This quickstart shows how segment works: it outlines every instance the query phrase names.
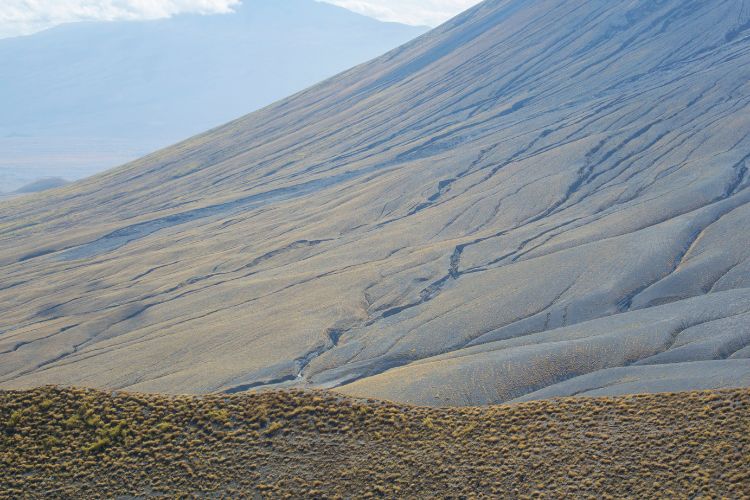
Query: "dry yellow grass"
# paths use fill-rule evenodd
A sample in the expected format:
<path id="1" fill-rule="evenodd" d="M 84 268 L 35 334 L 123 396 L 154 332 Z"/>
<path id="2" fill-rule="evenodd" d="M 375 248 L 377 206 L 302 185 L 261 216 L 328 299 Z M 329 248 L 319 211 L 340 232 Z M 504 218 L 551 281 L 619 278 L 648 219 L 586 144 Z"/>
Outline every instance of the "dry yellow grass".
<path id="1" fill-rule="evenodd" d="M 47 387 L 29 391 L 0 393 L 0 498 L 52 496 L 85 498 L 136 495 L 259 497 L 478 497 L 499 496 L 524 498 L 543 497 L 750 497 L 750 390 L 739 390 L 661 395 L 643 395 L 610 399 L 573 399 L 484 408 L 421 408 L 350 399 L 324 392 L 271 392 L 235 396 L 169 397 Z"/>

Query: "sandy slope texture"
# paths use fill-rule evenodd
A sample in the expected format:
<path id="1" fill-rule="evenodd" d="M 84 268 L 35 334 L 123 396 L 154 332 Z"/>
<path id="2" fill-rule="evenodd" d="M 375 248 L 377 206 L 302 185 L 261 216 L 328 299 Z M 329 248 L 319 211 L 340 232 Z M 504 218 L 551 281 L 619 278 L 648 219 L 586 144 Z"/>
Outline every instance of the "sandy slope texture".
<path id="1" fill-rule="evenodd" d="M 0 385 L 8 388 L 60 383 L 167 392 L 241 391 L 264 385 L 287 384 L 339 387 L 345 392 L 432 404 L 496 403 L 530 396 L 722 387 L 748 384 L 750 288 L 750 178 L 750 0 L 685 1 L 489 0 L 412 43 L 258 112 L 113 171 L 66 188 L 0 204 Z"/>

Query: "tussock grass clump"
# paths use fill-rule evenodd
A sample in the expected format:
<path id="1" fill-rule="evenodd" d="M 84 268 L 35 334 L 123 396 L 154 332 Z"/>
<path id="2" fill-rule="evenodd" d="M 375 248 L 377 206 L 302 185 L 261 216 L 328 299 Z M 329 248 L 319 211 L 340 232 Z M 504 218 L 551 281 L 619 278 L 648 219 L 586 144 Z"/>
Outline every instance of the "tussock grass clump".
<path id="1" fill-rule="evenodd" d="M 607 399 L 573 399 L 484 408 L 419 408 L 380 402 L 352 400 L 332 393 L 291 391 L 228 396 L 168 397 L 48 387 L 29 391 L 0 393 L 0 499 L 43 496 L 84 498 L 191 494 L 230 497 L 358 498 L 379 497 L 427 498 L 440 497 L 640 497 L 750 497 L 750 390 L 635 396 Z"/>

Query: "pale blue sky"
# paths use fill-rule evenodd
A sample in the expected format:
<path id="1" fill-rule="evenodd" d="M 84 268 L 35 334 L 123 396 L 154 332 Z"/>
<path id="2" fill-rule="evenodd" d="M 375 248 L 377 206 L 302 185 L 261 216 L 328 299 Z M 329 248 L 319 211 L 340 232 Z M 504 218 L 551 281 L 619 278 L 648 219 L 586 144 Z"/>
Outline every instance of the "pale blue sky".
<path id="1" fill-rule="evenodd" d="M 128 20 L 161 18 L 185 12 L 210 14 L 231 12 L 232 8 L 238 4 L 241 0 L 0 0 L 0 38 L 32 33 L 61 23 L 84 20 Z M 435 26 L 475 4 L 480 0 L 319 0 L 338 5 L 359 13 L 383 20 L 401 22 L 406 24 Z"/>

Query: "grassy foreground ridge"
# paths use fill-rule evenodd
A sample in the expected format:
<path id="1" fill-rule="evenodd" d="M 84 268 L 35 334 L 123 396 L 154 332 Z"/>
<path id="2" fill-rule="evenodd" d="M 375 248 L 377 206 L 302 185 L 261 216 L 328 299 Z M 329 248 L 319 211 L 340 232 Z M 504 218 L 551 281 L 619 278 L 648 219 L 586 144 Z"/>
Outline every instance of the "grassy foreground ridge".
<path id="1" fill-rule="evenodd" d="M 750 493 L 750 390 L 631 396 L 607 399 L 568 399 L 483 408 L 417 408 L 381 402 L 356 400 L 325 392 L 272 392 L 230 396 L 172 397 L 49 387 L 0 394 L 0 497 L 97 497 L 196 494 L 238 497 L 454 497 L 463 496 L 558 497 L 566 494 L 592 498 L 634 496 L 641 498 L 703 496 L 747 497 Z"/>

